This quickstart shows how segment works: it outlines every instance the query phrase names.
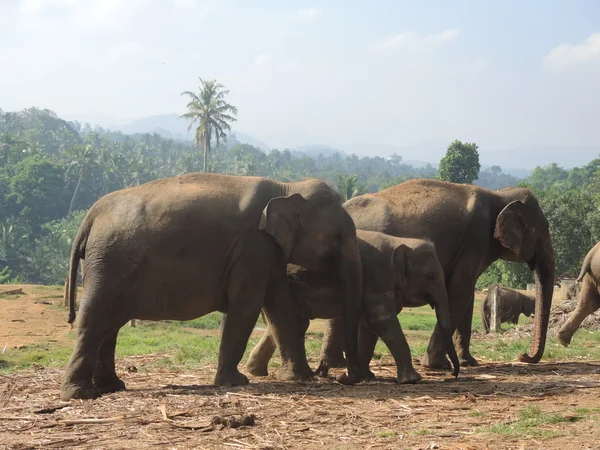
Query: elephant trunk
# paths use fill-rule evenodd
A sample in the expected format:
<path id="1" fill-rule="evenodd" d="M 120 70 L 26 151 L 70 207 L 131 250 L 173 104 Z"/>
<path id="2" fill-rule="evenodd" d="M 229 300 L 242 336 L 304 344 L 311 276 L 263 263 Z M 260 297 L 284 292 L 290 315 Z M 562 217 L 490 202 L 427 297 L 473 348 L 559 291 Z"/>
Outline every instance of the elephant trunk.
<path id="1" fill-rule="evenodd" d="M 457 377 L 459 373 L 459 369 L 460 365 L 453 341 L 453 333 L 451 325 L 450 315 L 447 295 L 444 295 L 442 301 L 437 301 L 435 304 L 436 317 L 440 328 L 447 353 L 453 365 L 453 376 Z"/>
<path id="2" fill-rule="evenodd" d="M 533 338 L 529 354 L 523 354 L 518 357 L 521 362 L 535 363 L 539 362 L 544 352 L 554 287 L 555 271 L 555 254 L 549 233 L 546 233 L 538 245 L 534 259 L 535 274 L 536 282 L 536 294 L 534 320 L 534 329 Z"/>
<path id="3" fill-rule="evenodd" d="M 348 377 L 342 376 L 337 380 L 345 384 L 353 384 L 362 380 L 362 375 L 360 369 L 358 354 L 358 337 L 359 323 L 362 312 L 362 265 L 357 241 L 355 237 L 354 240 L 350 245 L 349 255 L 345 257 L 342 263 L 338 265 L 339 269 L 339 278 L 341 283 L 343 298 L 343 314 L 345 345 L 347 363 Z"/>

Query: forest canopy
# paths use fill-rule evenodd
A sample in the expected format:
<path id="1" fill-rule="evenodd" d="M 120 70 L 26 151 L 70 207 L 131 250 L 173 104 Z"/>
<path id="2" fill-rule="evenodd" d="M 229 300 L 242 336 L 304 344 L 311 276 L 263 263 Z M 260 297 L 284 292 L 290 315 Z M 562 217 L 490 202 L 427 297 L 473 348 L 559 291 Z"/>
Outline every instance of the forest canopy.
<path id="1" fill-rule="evenodd" d="M 88 208 L 98 199 L 109 192 L 157 179 L 203 170 L 203 153 L 197 150 L 193 141 L 172 140 L 150 133 L 129 135 L 76 122 L 65 121 L 48 109 L 29 108 L 18 112 L 0 112 L 0 283 L 62 284 L 65 279 L 72 240 Z M 313 177 L 325 180 L 338 190 L 344 199 L 365 193 L 378 191 L 412 178 L 438 178 L 439 174 L 434 166 L 415 167 L 403 163 L 401 155 L 365 157 L 335 153 L 311 155 L 288 149 L 276 149 L 266 152 L 251 145 L 241 143 L 232 135 L 224 142 L 220 141 L 207 155 L 209 171 L 223 174 L 264 176 L 281 181 L 292 181 Z M 535 168 L 527 179 L 518 179 L 504 172 L 497 166 L 482 170 L 474 183 L 490 189 L 521 185 L 533 190 L 549 220 L 557 257 L 557 274 L 577 274 L 585 253 L 600 239 L 599 219 L 600 193 L 600 159 L 595 159 L 585 166 L 566 170 L 555 164 Z M 523 265 L 497 261 L 479 280 L 480 287 L 496 281 L 515 288 L 533 280 L 533 274 Z"/>

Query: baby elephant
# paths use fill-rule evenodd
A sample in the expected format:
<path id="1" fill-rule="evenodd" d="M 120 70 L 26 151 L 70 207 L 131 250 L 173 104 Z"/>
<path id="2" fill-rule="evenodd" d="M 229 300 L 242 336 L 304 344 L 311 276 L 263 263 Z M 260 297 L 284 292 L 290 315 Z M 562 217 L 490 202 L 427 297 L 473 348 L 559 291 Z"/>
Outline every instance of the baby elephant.
<path id="1" fill-rule="evenodd" d="M 518 324 L 518 320 L 521 313 L 529 318 L 535 311 L 535 298 L 520 293 L 512 289 L 504 287 L 499 287 L 499 295 L 501 299 L 502 305 L 501 311 L 499 311 L 501 323 L 509 323 Z M 490 286 L 486 296 L 484 300 L 481 304 L 481 318 L 484 331 L 484 335 L 488 333 L 490 329 L 490 320 L 494 286 Z"/>
<path id="2" fill-rule="evenodd" d="M 394 357 L 397 367 L 397 381 L 402 384 L 418 382 L 422 377 L 413 368 L 410 349 L 403 333 L 397 316 L 403 307 L 416 307 L 428 304 L 435 309 L 437 319 L 444 336 L 445 346 L 454 368 L 453 375 L 457 376 L 459 372 L 459 361 L 453 344 L 448 301 L 443 270 L 439 263 L 434 246 L 425 240 L 398 238 L 376 232 L 357 230 L 357 234 L 363 270 L 363 292 L 362 305 L 363 315 L 359 331 L 359 360 L 363 377 L 373 378 L 369 365 L 378 337 L 382 339 Z M 331 319 L 343 316 L 342 290 L 340 282 L 334 273 L 312 271 L 296 266 L 288 265 L 288 278 L 293 297 L 298 307 L 297 318 L 301 323 L 301 329 L 307 330 L 310 319 L 316 318 Z M 266 376 L 268 363 L 276 348 L 276 344 L 268 328 L 262 339 L 252 351 L 246 367 L 249 372 L 256 376 Z"/>

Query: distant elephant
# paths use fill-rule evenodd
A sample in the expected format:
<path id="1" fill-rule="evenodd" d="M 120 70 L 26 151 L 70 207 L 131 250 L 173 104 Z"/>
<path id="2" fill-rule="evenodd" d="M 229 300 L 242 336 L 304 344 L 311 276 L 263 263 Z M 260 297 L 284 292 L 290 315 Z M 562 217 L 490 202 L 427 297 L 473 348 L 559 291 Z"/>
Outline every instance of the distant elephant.
<path id="1" fill-rule="evenodd" d="M 578 277 L 575 283 L 581 283 L 581 288 L 579 292 L 577 306 L 568 319 L 561 327 L 558 332 L 557 336 L 560 343 L 565 346 L 569 345 L 573 336 L 585 318 L 600 308 L 600 241 L 588 252 L 583 262 L 582 268 Z"/>
<path id="2" fill-rule="evenodd" d="M 342 381 L 350 384 L 360 380 L 358 357 L 358 331 L 361 312 L 362 270 L 354 223 L 343 208 L 339 195 L 324 182 L 315 179 L 292 183 L 279 183 L 265 178 L 193 173 L 154 181 L 108 194 L 96 202 L 87 213 L 73 243 L 69 278 L 70 324 L 75 320 L 76 277 L 80 259 L 86 260 L 83 268 L 84 294 L 79 312 L 78 333 L 74 349 L 63 376 L 61 398 L 95 398 L 102 393 L 122 390 L 125 386 L 115 373 L 114 352 L 119 329 L 132 318 L 147 320 L 190 320 L 214 311 L 225 312 L 215 384 L 243 385 L 248 383 L 248 378 L 237 369 L 262 307 L 282 350 L 282 367 L 278 374 L 279 379 L 298 379 L 312 376 L 292 306 L 286 271 L 287 263 L 293 263 L 315 270 L 330 270 L 338 274 L 343 292 L 346 345 L 350 347 L 348 377 Z"/>
<path id="3" fill-rule="evenodd" d="M 499 296 L 501 300 L 502 308 L 499 312 L 500 318 L 500 323 L 507 323 L 518 324 L 520 314 L 530 317 L 534 313 L 535 307 L 535 298 L 521 293 L 515 290 L 501 286 L 499 289 Z M 487 294 L 484 300 L 481 304 L 481 317 L 484 333 L 487 334 L 490 329 L 490 321 L 493 296 L 494 286 L 490 286 Z"/>
<path id="4" fill-rule="evenodd" d="M 575 299 L 577 298 L 578 292 L 578 285 L 574 283 L 569 285 L 566 290 L 566 299 L 570 300 Z"/>
<path id="5" fill-rule="evenodd" d="M 397 238 L 376 232 L 357 230 L 357 234 L 363 269 L 363 298 L 362 302 L 363 318 L 359 332 L 359 354 L 362 374 L 374 375 L 370 372 L 369 365 L 378 337 L 382 338 L 394 357 L 397 367 L 397 379 L 400 384 L 418 382 L 422 377 L 413 369 L 410 349 L 401 328 L 397 316 L 404 306 L 413 307 L 429 304 L 433 308 L 443 333 L 446 349 L 454 366 L 454 376 L 458 375 L 459 363 L 452 340 L 448 302 L 443 272 L 436 255 L 435 248 L 425 240 Z M 308 328 L 310 319 L 341 317 L 343 310 L 343 291 L 335 274 L 310 271 L 296 266 L 288 265 L 288 276 L 292 294 L 299 311 L 298 318 L 304 331 Z M 267 376 L 268 363 L 276 348 L 276 344 L 270 332 L 270 326 L 250 355 L 246 367 L 252 375 Z"/>
<path id="6" fill-rule="evenodd" d="M 350 199 L 343 205 L 359 229 L 377 231 L 395 236 L 431 239 L 444 270 L 447 290 L 449 298 L 452 327 L 456 332 L 454 339 L 461 365 L 478 365 L 469 351 L 476 279 L 497 259 L 525 262 L 536 275 L 536 306 L 533 338 L 530 354 L 522 354 L 519 359 L 524 362 L 538 363 L 544 352 L 555 277 L 555 256 L 547 221 L 534 195 L 527 188 L 508 188 L 492 191 L 474 185 L 456 184 L 437 180 L 417 179 L 404 182 L 375 194 L 367 194 Z M 331 365 L 344 365 L 341 322 L 334 318 L 325 336 L 321 357 Z M 433 368 L 449 368 L 450 364 L 445 356 L 446 350 L 439 326 L 436 326 L 421 364 Z"/>

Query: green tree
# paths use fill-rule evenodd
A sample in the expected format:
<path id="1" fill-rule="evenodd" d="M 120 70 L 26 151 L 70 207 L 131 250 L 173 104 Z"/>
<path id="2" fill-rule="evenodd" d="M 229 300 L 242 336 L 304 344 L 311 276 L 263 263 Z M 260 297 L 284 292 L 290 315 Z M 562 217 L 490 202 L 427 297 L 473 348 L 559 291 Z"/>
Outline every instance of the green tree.
<path id="1" fill-rule="evenodd" d="M 68 209 L 68 204 L 64 181 L 64 167 L 43 154 L 27 157 L 14 166 L 14 175 L 10 181 L 10 193 L 7 198 L 15 215 L 20 216 L 36 233 L 44 223 L 64 216 Z"/>
<path id="2" fill-rule="evenodd" d="M 72 210 L 83 179 L 94 167 L 99 165 L 98 155 L 95 148 L 91 145 L 79 145 L 72 147 L 69 152 L 70 160 L 67 168 L 66 175 L 69 176 L 73 172 L 77 174 L 77 181 L 69 206 L 67 215 L 70 215 Z"/>
<path id="3" fill-rule="evenodd" d="M 543 167 L 537 166 L 532 172 L 532 173 L 528 178 L 528 183 L 535 188 L 543 190 L 549 189 L 554 186 L 562 185 L 566 184 L 569 176 L 569 172 L 555 163 L 553 163 Z"/>
<path id="4" fill-rule="evenodd" d="M 226 139 L 226 132 L 231 132 L 231 127 L 230 123 L 236 121 L 237 108 L 229 104 L 225 100 L 225 95 L 229 94 L 229 90 L 224 90 L 223 86 L 215 80 L 206 81 L 199 78 L 201 84 L 198 95 L 189 91 L 184 91 L 181 95 L 186 95 L 192 99 L 187 105 L 188 112 L 179 117 L 191 120 L 188 129 L 189 131 L 192 127 L 197 124 L 195 136 L 195 144 L 197 149 L 202 141 L 204 148 L 204 171 L 208 171 L 207 160 L 211 147 L 211 141 L 214 135 L 218 147 L 221 141 Z"/>
<path id="5" fill-rule="evenodd" d="M 364 193 L 364 187 L 360 185 L 357 175 L 353 174 L 354 175 L 342 176 L 343 175 L 338 176 L 337 185 L 337 189 L 341 196 L 342 202 L 344 202 L 356 196 L 360 195 Z"/>
<path id="6" fill-rule="evenodd" d="M 439 169 L 439 177 L 443 180 L 456 183 L 469 184 L 473 183 L 478 177 L 480 169 L 478 146 L 474 143 L 463 143 L 456 139 L 448 148 L 446 154 L 440 162 Z"/>

